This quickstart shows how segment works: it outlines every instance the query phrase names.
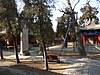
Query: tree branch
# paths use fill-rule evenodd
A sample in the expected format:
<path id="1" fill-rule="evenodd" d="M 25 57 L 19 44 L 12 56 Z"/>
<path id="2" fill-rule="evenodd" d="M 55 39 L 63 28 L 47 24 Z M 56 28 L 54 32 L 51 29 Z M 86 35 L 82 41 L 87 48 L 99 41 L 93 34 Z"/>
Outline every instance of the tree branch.
<path id="1" fill-rule="evenodd" d="M 81 0 L 78 0 L 76 4 L 74 6 L 73 10 L 74 10 L 76 6 L 80 1 Z"/>

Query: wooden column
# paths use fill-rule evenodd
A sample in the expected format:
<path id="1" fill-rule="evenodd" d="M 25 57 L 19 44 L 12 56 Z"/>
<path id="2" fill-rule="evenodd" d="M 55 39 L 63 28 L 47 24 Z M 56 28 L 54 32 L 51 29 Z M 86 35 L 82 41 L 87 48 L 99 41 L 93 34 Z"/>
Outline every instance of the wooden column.
<path id="1" fill-rule="evenodd" d="M 100 34 L 98 34 L 98 44 L 100 44 Z"/>

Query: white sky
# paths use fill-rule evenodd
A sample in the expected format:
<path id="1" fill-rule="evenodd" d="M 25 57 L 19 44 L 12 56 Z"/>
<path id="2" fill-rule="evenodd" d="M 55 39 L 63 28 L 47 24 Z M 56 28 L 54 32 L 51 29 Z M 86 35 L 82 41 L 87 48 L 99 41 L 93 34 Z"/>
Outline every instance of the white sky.
<path id="1" fill-rule="evenodd" d="M 56 31 L 57 22 L 56 22 L 56 18 L 61 16 L 63 13 L 61 13 L 60 11 L 57 10 L 62 9 L 67 7 L 67 2 L 66 2 L 67 0 L 59 0 L 56 2 L 56 9 L 55 9 L 52 11 L 53 12 L 53 18 L 52 17 L 53 29 L 54 29 L 54 31 Z M 80 2 L 77 5 L 75 9 L 76 12 L 78 12 L 78 17 L 82 15 L 82 13 L 80 12 L 80 8 L 83 7 L 86 3 L 87 0 L 80 0 Z M 22 0 L 15 0 L 17 3 L 18 5 L 19 14 L 22 11 L 25 4 L 23 2 Z M 96 0 L 91 0 L 90 5 L 94 7 L 97 7 L 98 5 L 100 5 L 100 3 L 97 3 Z M 78 0 L 71 0 L 72 7 Z M 98 14 L 98 17 L 100 18 L 100 13 Z M 99 8 L 99 11 L 100 11 L 100 8 Z M 100 7 L 100 6 L 99 7 Z"/>
<path id="2" fill-rule="evenodd" d="M 23 0 L 15 0 L 17 5 L 19 6 L 17 8 L 19 13 L 21 13 L 24 9 L 22 8 L 26 5 L 23 3 Z"/>

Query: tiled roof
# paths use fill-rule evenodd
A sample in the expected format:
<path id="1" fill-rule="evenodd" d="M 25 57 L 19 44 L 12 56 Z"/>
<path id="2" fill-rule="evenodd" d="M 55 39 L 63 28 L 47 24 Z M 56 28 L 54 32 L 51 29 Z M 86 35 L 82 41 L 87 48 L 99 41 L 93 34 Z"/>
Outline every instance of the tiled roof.
<path id="1" fill-rule="evenodd" d="M 84 27 L 80 27 L 80 30 L 93 30 L 100 29 L 100 24 L 96 24 L 98 25 L 89 25 Z"/>

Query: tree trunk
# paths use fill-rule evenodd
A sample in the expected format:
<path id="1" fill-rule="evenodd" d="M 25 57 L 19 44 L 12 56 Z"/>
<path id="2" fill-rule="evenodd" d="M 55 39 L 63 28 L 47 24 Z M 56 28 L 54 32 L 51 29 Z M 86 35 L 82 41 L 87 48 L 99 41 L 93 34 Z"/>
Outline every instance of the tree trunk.
<path id="1" fill-rule="evenodd" d="M 3 44 L 2 46 L 3 42 L 1 38 L 0 41 L 0 51 L 1 59 L 5 59 L 3 57 L 3 51 L 2 53 Z"/>
<path id="2" fill-rule="evenodd" d="M 83 44 L 80 32 L 77 33 L 78 46 L 79 55 L 82 57 L 86 57 L 87 55 Z"/>
<path id="3" fill-rule="evenodd" d="M 86 56 L 86 52 L 84 46 L 82 42 L 82 40 L 79 27 L 77 23 L 77 18 L 76 20 L 75 15 L 74 8 L 73 10 L 70 2 L 70 0 L 66 0 L 68 1 L 69 9 L 69 10 L 71 14 L 70 17 L 71 15 L 71 19 L 73 23 L 72 22 L 72 26 L 74 26 L 74 27 L 76 31 L 75 31 L 77 36 L 78 46 L 79 55 L 82 57 L 85 57 Z"/>
<path id="4" fill-rule="evenodd" d="M 16 37 L 17 36 L 13 35 L 14 47 L 16 55 L 16 62 L 19 63 L 20 63 L 19 57 L 18 54 L 18 50 Z"/>
<path id="5" fill-rule="evenodd" d="M 42 43 L 43 43 L 43 50 L 44 58 L 44 62 L 45 70 L 48 70 L 49 69 L 48 64 L 47 57 L 47 53 L 45 44 L 44 39 Z"/>
<path id="6" fill-rule="evenodd" d="M 62 48 L 67 48 L 68 43 L 67 39 L 68 41 L 67 36 L 66 34 L 64 41 Z"/>
<path id="7" fill-rule="evenodd" d="M 45 70 L 47 70 L 50 68 L 48 66 L 47 55 L 46 47 L 44 38 L 43 34 L 44 35 L 42 32 L 42 29 L 40 29 L 41 33 L 41 37 L 43 49 L 44 62 Z M 41 28 L 42 28 L 42 27 L 41 26 Z"/>
<path id="8" fill-rule="evenodd" d="M 62 47 L 63 49 L 64 47 L 67 48 L 68 42 L 68 34 L 70 26 L 69 23 L 69 19 L 68 17 L 67 23 L 67 27 L 66 31 L 67 29 L 66 33 L 63 46 Z"/>
<path id="9" fill-rule="evenodd" d="M 42 30 L 43 26 L 43 15 L 41 15 L 39 16 L 40 24 L 40 35 L 42 43 L 44 56 L 44 62 L 45 70 L 48 70 L 48 66 L 47 55 L 45 42 L 44 37 L 45 34 L 43 32 L 43 28 Z"/>
<path id="10" fill-rule="evenodd" d="M 1 59 L 5 59 L 3 57 L 2 47 L 0 50 Z"/>
<path id="11" fill-rule="evenodd" d="M 76 39 L 78 43 L 78 47 L 79 55 L 82 57 L 86 57 L 87 55 L 83 44 L 81 35 L 80 31 L 79 26 L 77 23 L 77 20 L 75 24 L 76 24 L 75 27 L 76 32 L 75 30 L 76 33 L 76 37 L 78 37 Z"/>
<path id="12" fill-rule="evenodd" d="M 9 30 L 8 34 L 9 33 L 12 35 L 14 44 L 14 48 L 16 53 L 16 62 L 19 63 L 20 63 L 18 55 L 18 50 L 17 43 L 17 39 L 15 35 L 13 34 L 12 27 L 10 21 L 9 16 L 7 16 L 7 19 Z"/>

